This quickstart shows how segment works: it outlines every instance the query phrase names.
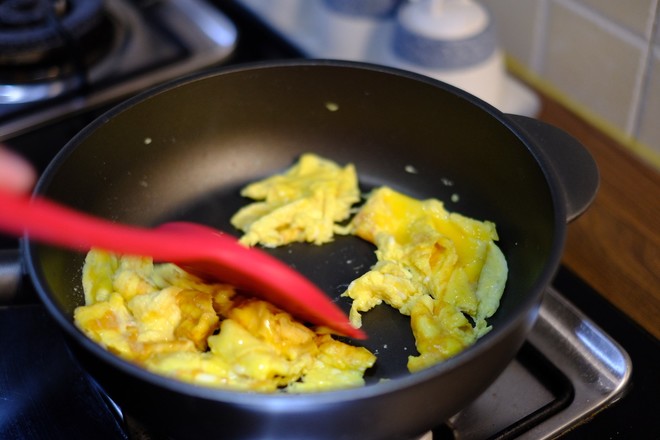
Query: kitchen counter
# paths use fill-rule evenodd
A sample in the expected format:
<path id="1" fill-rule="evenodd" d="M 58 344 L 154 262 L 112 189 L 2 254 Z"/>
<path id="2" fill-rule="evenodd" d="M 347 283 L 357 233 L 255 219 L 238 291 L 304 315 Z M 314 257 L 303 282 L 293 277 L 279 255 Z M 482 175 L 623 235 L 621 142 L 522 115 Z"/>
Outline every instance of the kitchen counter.
<path id="1" fill-rule="evenodd" d="M 583 143 L 595 158 L 601 174 L 600 188 L 595 200 L 587 212 L 569 224 L 567 241 L 563 264 L 604 296 L 608 301 L 621 310 L 654 336 L 660 340 L 660 226 L 660 172 L 643 162 L 610 138 L 555 101 L 541 94 L 542 108 L 539 118 L 565 130 Z"/>

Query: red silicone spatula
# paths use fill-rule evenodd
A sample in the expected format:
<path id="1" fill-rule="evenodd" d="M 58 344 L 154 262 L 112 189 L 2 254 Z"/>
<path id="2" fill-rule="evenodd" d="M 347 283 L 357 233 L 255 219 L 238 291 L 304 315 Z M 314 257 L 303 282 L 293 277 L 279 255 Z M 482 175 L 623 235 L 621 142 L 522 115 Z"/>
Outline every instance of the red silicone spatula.
<path id="1" fill-rule="evenodd" d="M 277 259 L 260 250 L 243 246 L 235 238 L 208 227 L 192 223 L 180 222 L 166 223 L 154 229 L 143 228 L 119 224 L 74 210 L 43 198 L 22 196 L 0 191 L 0 229 L 8 233 L 19 235 L 26 233 L 34 240 L 83 252 L 93 247 L 124 254 L 150 256 L 156 261 L 171 262 L 199 275 L 203 275 L 234 285 L 269 301 L 298 317 L 314 324 L 326 326 L 344 335 L 360 339 L 366 338 L 364 332 L 352 326 L 343 311 L 306 278 Z"/>

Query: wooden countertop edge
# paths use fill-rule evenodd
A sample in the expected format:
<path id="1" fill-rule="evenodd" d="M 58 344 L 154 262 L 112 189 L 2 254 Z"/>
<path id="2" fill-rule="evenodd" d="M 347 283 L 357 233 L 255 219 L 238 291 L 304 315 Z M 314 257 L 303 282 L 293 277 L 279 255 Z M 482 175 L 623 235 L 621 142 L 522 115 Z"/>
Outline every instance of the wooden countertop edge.
<path id="1" fill-rule="evenodd" d="M 660 340 L 660 225 L 660 172 L 634 155 L 627 149 L 551 98 L 539 93 L 542 105 L 539 118 L 564 130 L 580 141 L 590 152 L 598 164 L 601 180 L 599 191 L 593 204 L 583 215 L 569 224 L 563 264 L 579 276 L 608 300 Z"/>

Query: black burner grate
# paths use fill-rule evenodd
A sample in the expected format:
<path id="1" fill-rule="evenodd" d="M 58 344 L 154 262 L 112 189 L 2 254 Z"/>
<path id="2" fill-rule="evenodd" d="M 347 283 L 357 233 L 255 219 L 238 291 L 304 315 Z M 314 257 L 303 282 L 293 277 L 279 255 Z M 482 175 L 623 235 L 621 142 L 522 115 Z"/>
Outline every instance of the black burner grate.
<path id="1" fill-rule="evenodd" d="M 20 67 L 25 71 L 28 66 L 43 73 L 45 65 L 60 67 L 58 74 L 69 74 L 71 69 L 61 67 L 69 65 L 83 65 L 83 60 L 91 57 L 83 55 L 85 51 L 93 46 L 98 46 L 98 39 L 94 38 L 95 45 L 88 44 L 92 36 L 98 37 L 97 31 L 103 20 L 102 0 L 0 0 L 0 63 L 6 75 L 9 68 L 16 70 Z"/>

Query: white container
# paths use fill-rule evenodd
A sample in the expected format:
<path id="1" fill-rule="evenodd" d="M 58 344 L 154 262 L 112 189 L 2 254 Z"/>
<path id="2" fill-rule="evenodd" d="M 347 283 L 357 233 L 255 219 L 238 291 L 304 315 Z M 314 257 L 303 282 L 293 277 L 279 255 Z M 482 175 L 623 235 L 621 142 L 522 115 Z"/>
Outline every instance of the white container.
<path id="1" fill-rule="evenodd" d="M 308 57 L 342 59 L 375 63 L 397 67 L 426 75 L 456 86 L 486 101 L 504 112 L 536 117 L 540 107 L 539 97 L 517 80 L 506 74 L 503 59 L 488 11 L 480 5 L 466 0 L 237 0 Z M 421 50 L 411 42 L 445 42 L 445 48 L 462 44 L 467 47 L 481 45 L 483 52 L 462 65 L 449 66 L 450 55 L 437 56 L 440 50 Z M 458 58 L 454 55 L 453 62 L 457 63 Z M 407 31 L 410 35 L 401 38 Z M 491 52 L 483 50 L 490 47 Z"/>
<path id="2" fill-rule="evenodd" d="M 401 6 L 397 15 L 395 28 L 390 44 L 383 53 L 383 61 L 387 64 L 424 74 L 456 86 L 496 106 L 500 105 L 505 76 L 503 54 L 498 45 L 495 29 L 489 13 L 485 7 L 470 0 L 418 0 L 408 2 Z"/>
<path id="3" fill-rule="evenodd" d="M 315 22 L 313 33 L 318 45 L 314 53 L 322 53 L 324 57 L 357 61 L 367 61 L 380 45 L 390 37 L 394 24 L 395 14 L 402 0 L 309 0 L 310 4 L 314 5 L 316 10 L 313 18 Z"/>

